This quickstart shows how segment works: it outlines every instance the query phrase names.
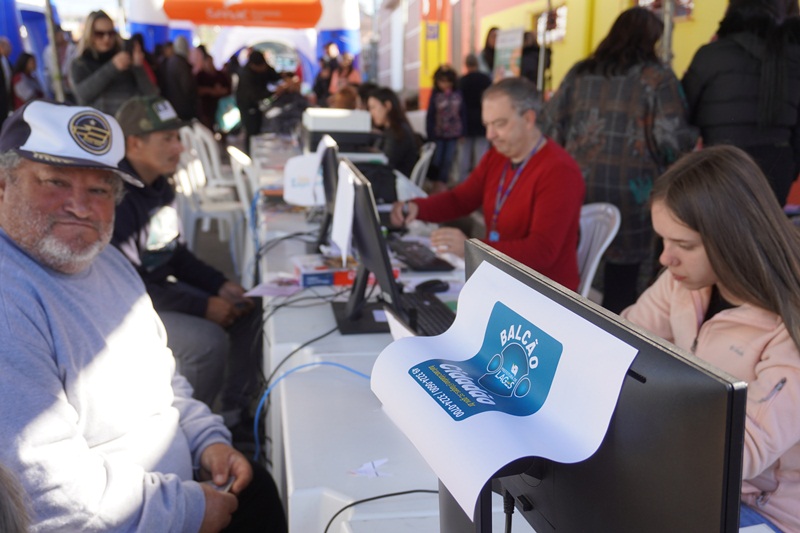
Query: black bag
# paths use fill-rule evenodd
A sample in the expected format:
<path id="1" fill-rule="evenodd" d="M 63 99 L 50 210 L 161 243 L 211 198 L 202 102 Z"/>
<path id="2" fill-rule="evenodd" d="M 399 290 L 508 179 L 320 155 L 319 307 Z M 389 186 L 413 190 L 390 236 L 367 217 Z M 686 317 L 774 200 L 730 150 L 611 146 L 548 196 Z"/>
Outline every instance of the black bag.
<path id="1" fill-rule="evenodd" d="M 354 164 L 370 182 L 372 186 L 373 193 L 375 197 L 376 204 L 390 204 L 397 201 L 396 178 L 394 171 L 390 166 L 381 163 L 365 162 L 359 162 Z"/>

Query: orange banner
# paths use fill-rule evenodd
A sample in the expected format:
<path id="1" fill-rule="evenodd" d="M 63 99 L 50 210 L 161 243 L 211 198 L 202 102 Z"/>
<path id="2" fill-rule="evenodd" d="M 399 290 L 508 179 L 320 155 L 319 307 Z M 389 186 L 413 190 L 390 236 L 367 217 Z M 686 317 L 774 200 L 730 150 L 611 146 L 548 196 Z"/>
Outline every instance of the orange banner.
<path id="1" fill-rule="evenodd" d="M 164 0 L 163 9 L 169 18 L 175 20 L 188 20 L 196 24 L 294 28 L 313 28 L 318 22 L 322 12 L 321 2 L 316 0 L 171 0 Z"/>

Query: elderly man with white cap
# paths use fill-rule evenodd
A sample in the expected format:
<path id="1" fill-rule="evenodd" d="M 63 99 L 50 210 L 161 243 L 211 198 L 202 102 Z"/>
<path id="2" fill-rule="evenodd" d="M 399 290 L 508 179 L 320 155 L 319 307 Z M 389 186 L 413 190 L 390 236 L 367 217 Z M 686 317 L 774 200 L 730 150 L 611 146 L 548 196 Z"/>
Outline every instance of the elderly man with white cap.
<path id="1" fill-rule="evenodd" d="M 231 531 L 286 531 L 285 520 L 275 487 L 265 470 L 255 466 L 230 445 L 230 435 L 221 420 L 202 403 L 191 398 L 191 385 L 175 371 L 175 361 L 167 346 L 163 327 L 136 271 L 116 249 L 107 245 L 113 232 L 115 205 L 122 193 L 122 181 L 140 183 L 118 169 L 125 152 L 123 134 L 115 119 L 91 108 L 32 101 L 8 118 L 0 135 L 0 339 L 0 461 L 17 474 L 31 502 L 32 531 L 198 532 Z"/>

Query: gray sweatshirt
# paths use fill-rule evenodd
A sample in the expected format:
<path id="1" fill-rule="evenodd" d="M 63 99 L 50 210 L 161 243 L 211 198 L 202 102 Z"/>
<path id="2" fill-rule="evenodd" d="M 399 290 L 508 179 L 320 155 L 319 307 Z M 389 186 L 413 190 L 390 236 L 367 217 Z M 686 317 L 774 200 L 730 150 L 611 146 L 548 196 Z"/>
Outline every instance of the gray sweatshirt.
<path id="1" fill-rule="evenodd" d="M 201 452 L 210 444 L 229 441 L 230 436 L 220 417 L 213 415 L 203 403 L 191 399 L 191 387 L 183 377 L 175 373 L 175 361 L 166 346 L 166 334 L 139 277 L 127 260 L 114 247 L 108 246 L 85 272 L 68 276 L 42 266 L 22 251 L 0 228 L 0 461 L 17 473 L 32 503 L 33 531 L 198 532 L 206 503 L 200 485 L 191 480 Z"/>

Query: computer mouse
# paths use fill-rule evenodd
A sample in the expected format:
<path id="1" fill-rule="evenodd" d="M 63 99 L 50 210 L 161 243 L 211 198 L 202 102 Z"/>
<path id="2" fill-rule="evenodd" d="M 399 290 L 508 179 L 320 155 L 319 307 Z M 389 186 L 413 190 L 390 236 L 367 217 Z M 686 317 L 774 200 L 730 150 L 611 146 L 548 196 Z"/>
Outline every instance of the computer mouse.
<path id="1" fill-rule="evenodd" d="M 449 288 L 449 283 L 446 281 L 438 279 L 431 279 L 423 282 L 417 285 L 415 289 L 417 292 L 434 293 L 446 292 Z"/>

